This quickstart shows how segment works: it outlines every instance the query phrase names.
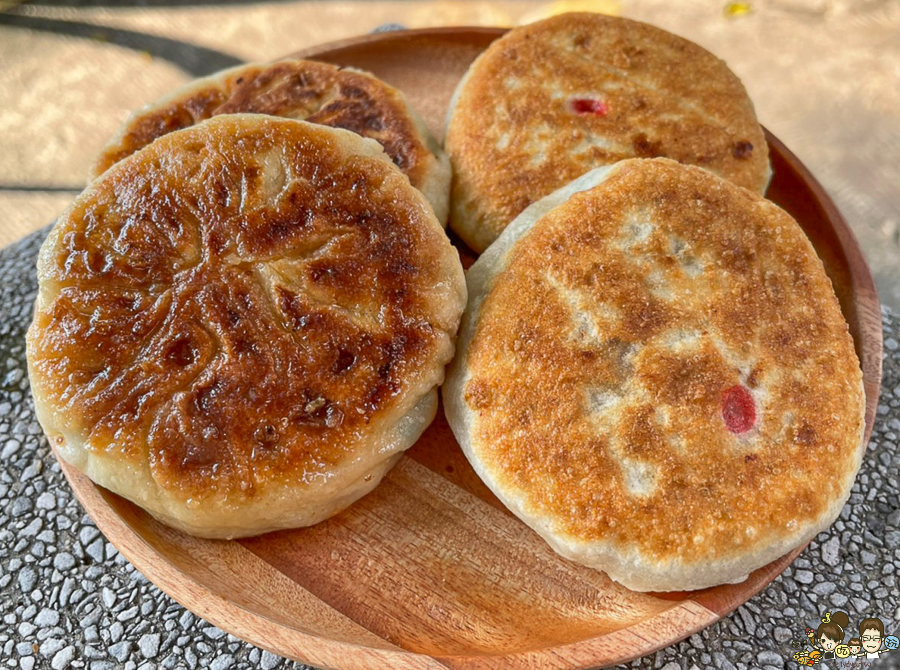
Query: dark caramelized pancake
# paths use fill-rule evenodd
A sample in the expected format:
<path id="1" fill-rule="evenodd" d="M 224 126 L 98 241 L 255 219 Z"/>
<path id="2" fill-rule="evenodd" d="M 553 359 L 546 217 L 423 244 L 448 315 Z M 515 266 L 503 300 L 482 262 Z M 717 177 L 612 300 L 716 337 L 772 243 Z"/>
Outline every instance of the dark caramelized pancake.
<path id="1" fill-rule="evenodd" d="M 43 248 L 39 262 L 40 294 L 28 347 L 32 386 L 43 427 L 61 454 L 101 484 L 141 504 L 170 523 L 207 536 L 242 535 L 319 521 L 371 489 L 401 451 L 410 446 L 431 418 L 465 296 L 460 262 L 424 198 L 386 158 L 377 144 L 345 131 L 258 115 L 222 116 L 164 137 L 106 171 L 60 219 Z"/>
<path id="2" fill-rule="evenodd" d="M 763 193 L 769 177 L 767 145 L 744 86 L 722 61 L 695 44 L 647 24 L 598 14 L 573 12 L 514 29 L 493 43 L 472 65 L 454 97 L 445 143 L 453 165 L 451 226 L 475 251 L 483 251 L 515 216 L 532 203 L 593 168 L 629 158 L 662 156 L 703 167 L 740 185 Z"/>
<path id="3" fill-rule="evenodd" d="M 284 60 L 269 64 L 252 64 L 233 68 L 193 82 L 169 96 L 137 112 L 103 150 L 93 166 L 91 176 L 96 177 L 115 163 L 167 133 L 188 127 L 219 114 L 254 113 L 297 119 L 332 127 L 346 129 L 379 142 L 389 157 L 409 178 L 411 183 L 426 195 L 441 223 L 446 221 L 450 174 L 446 156 L 399 91 L 367 73 L 312 61 Z"/>
<path id="4" fill-rule="evenodd" d="M 450 424 L 479 473 L 501 498 L 564 555 L 604 570 L 630 588 L 642 590 L 684 590 L 737 580 L 807 540 L 836 517 L 849 492 L 860 461 L 865 408 L 861 374 L 849 331 L 822 265 L 796 221 L 775 205 L 704 170 L 660 159 L 627 161 L 591 173 L 523 213 L 469 271 L 470 306 L 464 319 L 460 350 L 443 389 Z"/>

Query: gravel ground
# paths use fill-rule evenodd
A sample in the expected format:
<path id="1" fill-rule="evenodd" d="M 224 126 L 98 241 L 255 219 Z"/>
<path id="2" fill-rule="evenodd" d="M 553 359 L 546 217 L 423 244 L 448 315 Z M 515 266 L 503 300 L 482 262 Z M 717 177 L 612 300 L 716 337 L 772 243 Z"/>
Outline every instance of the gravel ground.
<path id="1" fill-rule="evenodd" d="M 36 421 L 28 388 L 23 339 L 31 314 L 36 285 L 34 263 L 42 232 L 0 251 L 0 619 L 0 667 L 107 670 L 209 668 L 216 670 L 307 668 L 254 647 L 197 618 L 154 587 L 109 544 L 74 499 Z M 885 350 L 883 390 L 872 440 L 849 502 L 834 525 L 816 538 L 794 564 L 761 593 L 731 615 L 697 635 L 625 667 L 644 670 L 781 668 L 787 666 L 793 651 L 789 643 L 826 610 L 844 609 L 854 623 L 864 616 L 880 616 L 889 632 L 900 630 L 900 451 L 900 318 L 884 310 Z M 900 668 L 900 650 L 878 662 L 876 668 Z"/>

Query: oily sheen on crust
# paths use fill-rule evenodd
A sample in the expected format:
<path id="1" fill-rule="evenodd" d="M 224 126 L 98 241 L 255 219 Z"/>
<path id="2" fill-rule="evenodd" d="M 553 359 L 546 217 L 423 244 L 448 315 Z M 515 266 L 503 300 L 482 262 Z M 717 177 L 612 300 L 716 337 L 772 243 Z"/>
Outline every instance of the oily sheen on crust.
<path id="1" fill-rule="evenodd" d="M 451 226 L 475 251 L 483 251 L 515 216 L 534 202 L 591 169 L 627 158 L 662 156 L 706 168 L 738 184 L 762 193 L 769 179 L 768 148 L 743 85 L 721 60 L 693 43 L 647 24 L 598 14 L 572 13 L 516 28 L 493 43 L 469 68 L 451 103 L 445 142 L 453 168 Z"/>
<path id="2" fill-rule="evenodd" d="M 313 61 L 287 59 L 268 64 L 248 64 L 229 69 L 192 82 L 168 96 L 137 111 L 102 151 L 92 167 L 91 178 L 96 177 L 116 162 L 167 133 L 190 126 L 219 114 L 256 113 L 296 119 L 351 131 L 379 142 L 389 157 L 410 179 L 411 184 L 425 194 L 441 224 L 447 224 L 450 172 L 448 158 L 401 92 L 366 72 Z"/>
<path id="3" fill-rule="evenodd" d="M 466 296 L 459 259 L 424 198 L 373 142 L 346 131 L 259 115 L 227 115 L 169 134 L 112 167 L 93 183 L 61 217 L 42 248 L 38 265 L 40 288 L 27 346 L 30 377 L 39 421 L 60 454 L 100 484 L 132 500 L 171 525 L 206 537 L 235 537 L 319 522 L 368 492 L 430 422 Z"/>
<path id="4" fill-rule="evenodd" d="M 634 591 L 690 590 L 735 581 L 806 541 L 835 519 L 848 495 L 863 452 L 864 398 L 860 368 L 847 326 L 822 265 L 797 223 L 776 206 L 701 169 L 658 159 L 628 161 L 593 171 L 527 209 L 468 271 L 469 301 L 457 351 L 442 392 L 450 426 L 476 470 L 503 502 L 563 555 L 601 570 Z"/>

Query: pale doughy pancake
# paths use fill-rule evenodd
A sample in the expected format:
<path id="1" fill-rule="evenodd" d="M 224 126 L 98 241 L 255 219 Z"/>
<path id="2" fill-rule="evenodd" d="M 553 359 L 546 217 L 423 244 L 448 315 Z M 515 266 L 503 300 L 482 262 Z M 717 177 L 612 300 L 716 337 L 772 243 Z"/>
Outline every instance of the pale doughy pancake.
<path id="1" fill-rule="evenodd" d="M 655 27 L 630 20 L 588 13 L 572 12 L 509 31 L 476 59 L 459 85 L 451 107 L 445 143 L 453 168 L 450 225 L 475 251 L 482 252 L 514 217 L 534 202 L 591 169 L 627 158 L 661 156 L 704 167 L 737 184 L 763 193 L 769 179 L 768 148 L 745 88 L 725 63 L 697 45 Z"/>
<path id="2" fill-rule="evenodd" d="M 424 197 L 388 159 L 377 143 L 344 130 L 260 115 L 224 115 L 161 138 L 107 170 L 62 215 L 41 249 L 38 265 L 40 288 L 26 350 L 37 415 L 56 451 L 95 482 L 139 504 L 169 525 L 205 537 L 234 537 L 317 523 L 367 493 L 430 423 L 466 296 L 461 263 Z"/>
<path id="3" fill-rule="evenodd" d="M 631 589 L 665 591 L 694 589 L 744 580 L 749 573 L 807 541 L 834 520 L 848 496 L 863 453 L 864 399 L 861 370 L 848 329 L 823 266 L 797 223 L 777 206 L 704 170 L 663 159 L 633 159 L 593 171 L 525 210 L 468 271 L 469 300 L 456 356 L 442 391 L 448 420 L 468 458 L 495 495 L 563 555 L 601 570 Z"/>
<path id="4" fill-rule="evenodd" d="M 367 72 L 311 61 L 287 59 L 268 64 L 250 64 L 229 69 L 192 82 L 168 96 L 135 112 L 118 133 L 104 148 L 92 167 L 91 178 L 98 176 L 113 164 L 167 133 L 190 126 L 216 115 L 239 113 L 258 113 L 296 119 L 352 131 L 379 142 L 393 162 L 409 177 L 412 184 L 426 195 L 440 223 L 447 225 L 450 171 L 448 158 L 401 92 Z"/>

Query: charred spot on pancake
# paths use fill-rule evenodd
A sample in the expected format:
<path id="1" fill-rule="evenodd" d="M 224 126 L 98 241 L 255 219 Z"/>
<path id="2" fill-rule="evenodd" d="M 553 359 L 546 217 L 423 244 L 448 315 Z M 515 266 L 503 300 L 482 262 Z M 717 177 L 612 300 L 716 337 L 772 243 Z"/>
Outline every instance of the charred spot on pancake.
<path id="1" fill-rule="evenodd" d="M 280 434 L 275 426 L 268 422 L 265 422 L 257 428 L 254 433 L 254 437 L 261 445 L 268 446 L 276 444 L 280 438 Z"/>
<path id="2" fill-rule="evenodd" d="M 741 160 L 749 158 L 752 154 L 754 146 L 751 142 L 744 140 L 734 144 L 732 151 L 733 158 Z"/>
<path id="3" fill-rule="evenodd" d="M 303 203 L 306 199 L 295 190 L 291 190 L 286 198 L 288 204 L 282 211 L 254 211 L 245 215 L 241 223 L 242 230 L 237 239 L 240 250 L 245 253 L 253 255 L 264 255 L 278 252 L 287 248 L 293 243 L 299 244 L 306 237 L 315 217 L 315 211 Z"/>
<path id="4" fill-rule="evenodd" d="M 664 151 L 661 142 L 649 140 L 646 133 L 642 132 L 632 135 L 631 143 L 635 156 L 645 158 L 651 158 L 664 155 Z"/>
<path id="5" fill-rule="evenodd" d="M 333 363 L 331 369 L 334 374 L 340 374 L 346 372 L 353 366 L 356 361 L 356 355 L 350 351 L 344 349 L 340 349 L 337 354 Z"/>
<path id="6" fill-rule="evenodd" d="M 215 464 L 219 459 L 218 450 L 212 439 L 208 441 L 186 442 L 177 443 L 163 450 L 161 454 L 166 460 L 181 468 L 192 470 L 206 468 Z"/>
<path id="7" fill-rule="evenodd" d="M 352 99 L 364 99 L 368 98 L 367 92 L 360 87 L 347 84 L 343 84 L 340 88 L 342 96 Z"/>
<path id="8" fill-rule="evenodd" d="M 177 365 L 182 367 L 190 365 L 197 359 L 197 352 L 189 337 L 182 337 L 172 343 L 165 354 L 166 358 Z"/>
<path id="9" fill-rule="evenodd" d="M 380 115 L 371 115 L 366 117 L 364 123 L 364 129 L 374 134 L 385 130 L 385 121 Z"/>
<path id="10" fill-rule="evenodd" d="M 192 114 L 186 106 L 185 108 L 167 110 L 146 118 L 130 135 L 130 139 L 136 143 L 146 143 L 148 139 L 152 138 L 190 126 L 195 122 Z"/>
<path id="11" fill-rule="evenodd" d="M 759 366 L 754 366 L 751 371 L 747 378 L 746 383 L 749 388 L 756 388 L 758 385 L 760 376 L 762 371 Z"/>
<path id="12" fill-rule="evenodd" d="M 400 368 L 404 365 L 410 352 L 421 345 L 421 340 L 409 330 L 403 334 L 396 335 L 386 342 L 378 344 L 376 348 L 378 358 L 381 362 L 377 366 L 373 385 L 365 397 L 363 407 L 367 413 L 374 413 L 386 402 L 399 391 L 399 380 Z"/>
<path id="13" fill-rule="evenodd" d="M 795 439 L 799 444 L 806 446 L 813 446 L 817 441 L 817 437 L 816 430 L 810 422 L 804 421 L 797 431 Z"/>

